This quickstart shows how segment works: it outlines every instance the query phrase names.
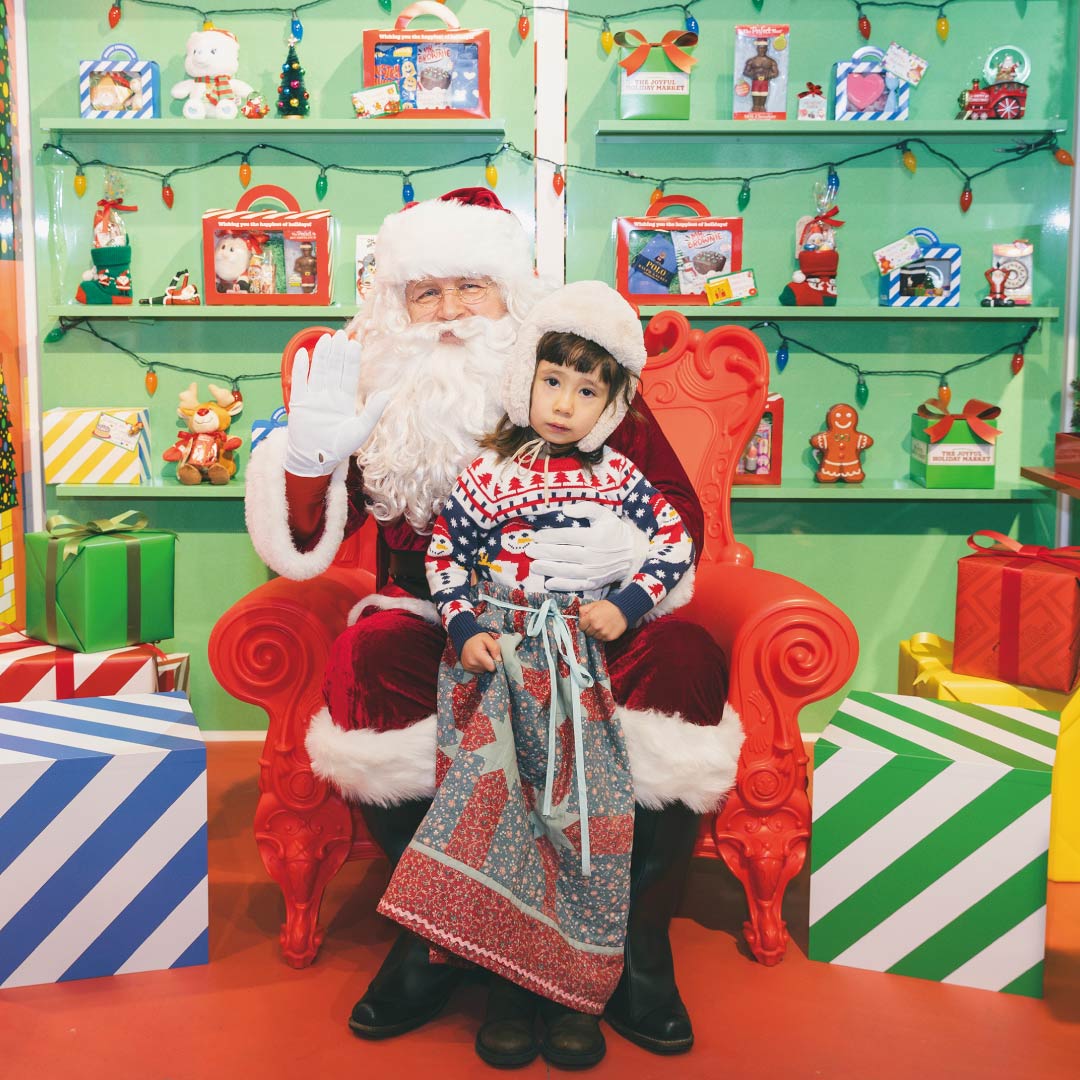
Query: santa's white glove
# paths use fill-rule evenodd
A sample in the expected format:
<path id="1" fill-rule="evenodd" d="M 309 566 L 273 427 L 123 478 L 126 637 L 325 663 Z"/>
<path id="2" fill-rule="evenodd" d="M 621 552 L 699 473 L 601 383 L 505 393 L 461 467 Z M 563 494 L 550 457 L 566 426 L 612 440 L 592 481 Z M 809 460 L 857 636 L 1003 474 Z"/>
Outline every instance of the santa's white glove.
<path id="1" fill-rule="evenodd" d="M 326 333 L 316 343 L 310 365 L 307 350 L 299 349 L 294 358 L 287 430 L 288 438 L 284 465 L 287 472 L 307 477 L 328 475 L 366 442 L 378 422 L 390 397 L 385 391 L 370 396 L 360 416 L 356 415 L 356 402 L 359 377 L 361 348 L 358 342 L 350 340 L 342 330 L 331 335 Z"/>
<path id="2" fill-rule="evenodd" d="M 547 578 L 546 587 L 552 591 L 588 592 L 609 584 L 624 582 L 640 567 L 648 551 L 649 541 L 644 532 L 605 507 L 591 504 L 568 507 L 563 513 L 582 524 L 537 530 L 528 550 L 532 560 L 531 571 Z"/>

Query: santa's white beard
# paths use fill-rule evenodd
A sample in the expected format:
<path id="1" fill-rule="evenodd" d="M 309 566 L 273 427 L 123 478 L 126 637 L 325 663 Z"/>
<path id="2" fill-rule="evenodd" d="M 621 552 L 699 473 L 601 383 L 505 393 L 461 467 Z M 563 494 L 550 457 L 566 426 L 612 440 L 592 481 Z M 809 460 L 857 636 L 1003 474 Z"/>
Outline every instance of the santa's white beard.
<path id="1" fill-rule="evenodd" d="M 414 529 L 428 533 L 451 492 L 455 479 L 476 454 L 478 439 L 493 430 L 502 415 L 501 392 L 506 357 L 516 335 L 517 321 L 508 315 L 496 320 L 476 316 L 453 323 L 420 323 L 387 334 L 370 330 L 363 336 L 359 404 L 377 390 L 389 391 L 392 397 L 366 446 L 358 454 L 371 513 L 381 522 L 391 522 L 403 517 Z M 462 343 L 443 343 L 439 336 L 450 329 Z"/>

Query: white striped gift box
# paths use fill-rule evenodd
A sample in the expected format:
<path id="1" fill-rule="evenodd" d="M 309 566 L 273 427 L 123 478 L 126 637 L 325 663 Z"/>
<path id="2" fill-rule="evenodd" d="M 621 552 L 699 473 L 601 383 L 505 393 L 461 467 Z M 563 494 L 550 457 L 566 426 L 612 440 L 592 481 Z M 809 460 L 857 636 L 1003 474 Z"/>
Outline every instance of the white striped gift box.
<path id="1" fill-rule="evenodd" d="M 207 829 L 205 746 L 185 695 L 168 693 L 0 705 L 0 988 L 202 964 L 208 961 Z"/>
<path id="2" fill-rule="evenodd" d="M 890 271 L 879 279 L 879 302 L 881 306 L 900 307 L 922 307 L 959 306 L 960 297 L 962 254 L 960 246 L 953 244 L 938 244 L 921 249 L 917 258 L 903 267 Z M 948 263 L 948 280 L 943 295 L 936 296 L 901 295 L 901 278 L 903 270 L 910 270 L 911 266 L 933 259 L 941 263 Z"/>
<path id="3" fill-rule="evenodd" d="M 107 46 L 99 59 L 81 61 L 79 71 L 80 115 L 84 118 L 109 120 L 150 119 L 160 117 L 160 77 L 158 64 L 154 61 L 140 60 L 133 48 L 125 44 L 115 43 Z M 96 108 L 91 88 L 102 78 L 107 78 L 114 74 L 120 76 L 130 85 L 134 93 L 128 107 L 123 109 Z M 110 59 L 117 55 L 124 58 L 120 60 Z"/>
<path id="4" fill-rule="evenodd" d="M 847 697 L 815 745 L 809 955 L 814 960 L 1035 997 L 1042 994 L 1051 777 L 1059 724 L 1056 714 L 1006 706 L 986 706 L 856 691 Z"/>
<path id="5" fill-rule="evenodd" d="M 149 410 L 119 406 L 115 408 L 57 408 L 44 412 L 42 424 L 42 443 L 46 483 L 139 485 L 151 483 Z M 142 424 L 135 437 L 135 449 L 128 449 L 94 434 L 102 415 L 120 418 L 132 426 Z"/>
<path id="6" fill-rule="evenodd" d="M 848 80 L 852 75 L 857 79 L 885 79 L 885 72 L 882 59 L 841 61 L 836 64 L 834 118 L 839 121 L 903 121 L 909 119 L 910 83 L 900 79 L 895 90 L 896 108 L 887 110 L 862 108 L 849 91 Z"/>

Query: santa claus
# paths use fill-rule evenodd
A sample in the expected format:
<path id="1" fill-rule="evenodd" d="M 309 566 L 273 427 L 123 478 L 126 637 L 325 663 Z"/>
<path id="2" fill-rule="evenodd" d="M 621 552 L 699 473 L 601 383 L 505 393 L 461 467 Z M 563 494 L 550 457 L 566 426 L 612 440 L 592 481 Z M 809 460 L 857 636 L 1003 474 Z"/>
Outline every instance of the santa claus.
<path id="1" fill-rule="evenodd" d="M 376 284 L 349 330 L 321 338 L 310 356 L 297 354 L 288 426 L 264 438 L 248 466 L 246 512 L 252 542 L 268 566 L 285 576 L 305 580 L 327 569 L 343 539 L 371 515 L 378 522 L 377 593 L 358 604 L 332 653 L 324 684 L 326 707 L 312 718 L 306 745 L 314 771 L 360 805 L 371 833 L 394 865 L 426 811 L 435 783 L 436 679 L 446 638 L 429 598 L 423 560 L 433 523 L 458 475 L 499 419 L 503 370 L 519 324 L 546 289 L 534 274 L 529 237 L 487 189 L 463 189 L 390 215 L 376 237 Z M 625 971 L 605 1017 L 618 1032 L 656 1053 L 689 1050 L 693 1029 L 675 984 L 668 931 L 694 844 L 699 813 L 713 809 L 732 783 L 742 738 L 740 720 L 725 708 L 725 665 L 721 652 L 703 629 L 677 617 L 652 619 L 607 647 L 609 672 L 630 758 L 637 802 Z M 534 570 L 546 576 L 547 589 L 583 592 L 630 578 L 643 560 L 647 538 L 603 509 L 587 508 L 563 529 L 538 530 L 531 544 Z M 389 1037 L 415 1028 L 440 1012 L 461 977 L 460 968 L 429 963 L 427 942 L 403 932 L 350 1017 L 351 1029 L 365 1038 Z M 634 403 L 639 418 L 623 421 L 608 442 L 633 461 L 678 510 L 700 553 L 704 517 L 690 482 L 640 395 Z M 488 1050 L 517 1062 L 536 1050 L 528 1004 L 493 1001 L 480 1036 Z M 595 1019 L 572 1014 L 549 1018 L 545 1043 L 591 1063 L 604 1046 Z M 692 570 L 655 611 L 661 615 L 690 599 Z"/>

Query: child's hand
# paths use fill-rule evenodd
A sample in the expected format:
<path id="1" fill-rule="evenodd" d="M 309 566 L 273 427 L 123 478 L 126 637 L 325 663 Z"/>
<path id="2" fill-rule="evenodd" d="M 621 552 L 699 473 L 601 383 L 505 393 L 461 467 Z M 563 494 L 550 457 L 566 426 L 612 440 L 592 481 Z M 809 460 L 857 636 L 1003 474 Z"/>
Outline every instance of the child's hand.
<path id="1" fill-rule="evenodd" d="M 485 632 L 476 634 L 467 640 L 461 651 L 460 660 L 462 667 L 467 671 L 474 673 L 491 672 L 495 670 L 496 663 L 502 660 L 499 640 Z"/>
<path id="2" fill-rule="evenodd" d="M 612 641 L 621 636 L 627 629 L 627 620 L 618 607 L 610 601 L 601 600 L 581 605 L 579 616 L 579 626 L 585 634 L 605 642 Z"/>

